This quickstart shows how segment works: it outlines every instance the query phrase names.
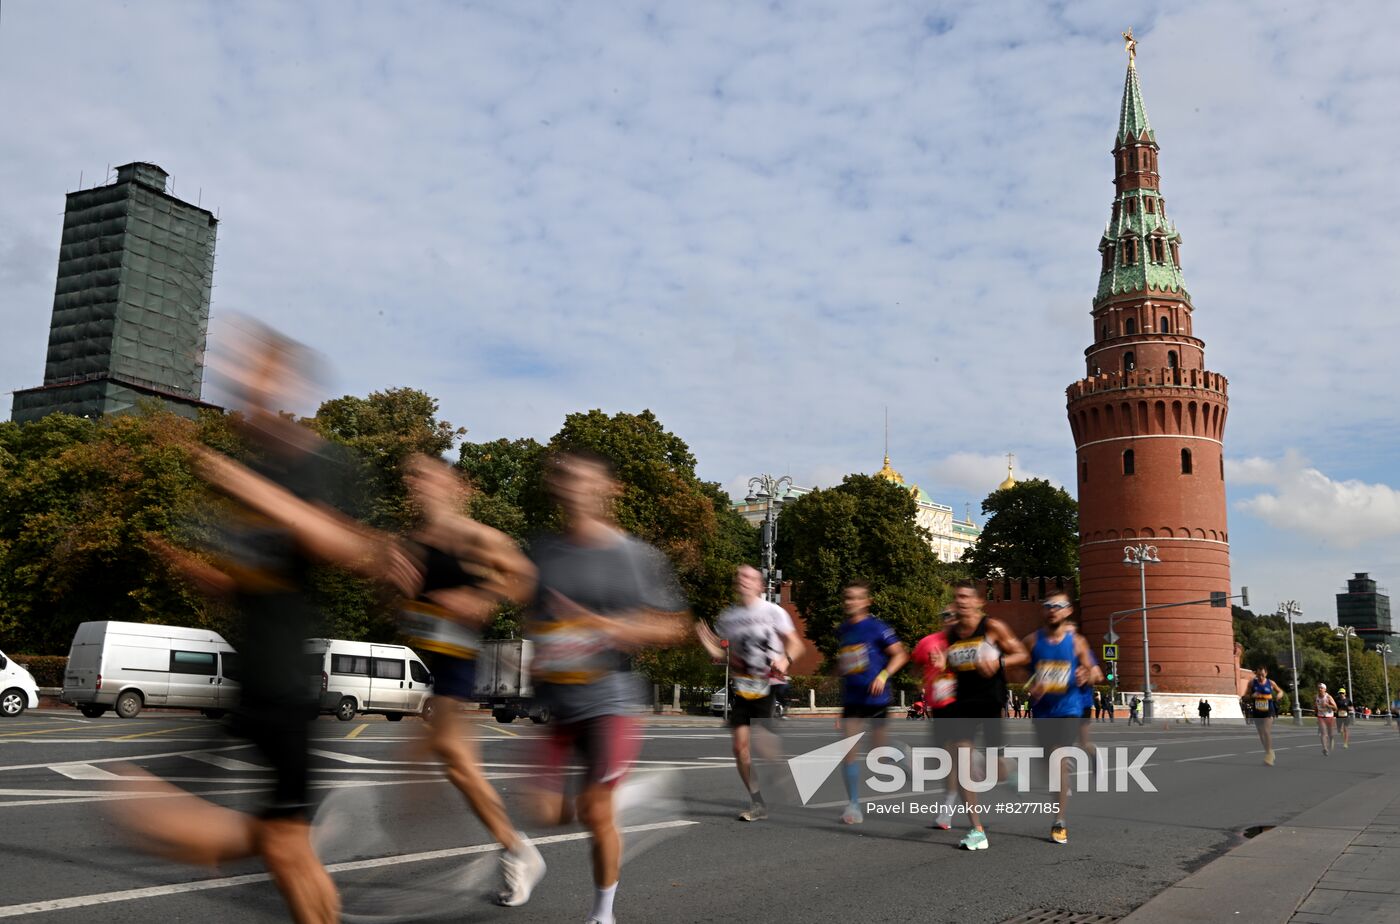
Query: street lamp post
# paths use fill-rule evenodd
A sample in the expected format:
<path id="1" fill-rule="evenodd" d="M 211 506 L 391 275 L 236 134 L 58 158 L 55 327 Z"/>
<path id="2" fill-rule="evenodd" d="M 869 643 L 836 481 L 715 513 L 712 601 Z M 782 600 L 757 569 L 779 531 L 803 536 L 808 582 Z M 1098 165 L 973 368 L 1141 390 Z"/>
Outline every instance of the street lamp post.
<path id="1" fill-rule="evenodd" d="M 762 535 L 762 566 L 765 588 L 764 597 L 771 602 L 777 602 L 781 592 L 780 574 L 776 569 L 776 509 L 786 500 L 786 493 L 793 485 L 792 477 L 785 475 L 776 478 L 766 473 L 749 478 L 749 493 L 744 500 L 751 505 L 762 500 L 765 504 L 764 519 L 761 527 Z"/>
<path id="2" fill-rule="evenodd" d="M 1157 547 L 1150 545 L 1140 544 L 1136 546 L 1125 546 L 1124 565 L 1137 566 L 1140 572 L 1142 633 L 1143 651 L 1143 722 L 1151 721 L 1153 717 L 1152 694 L 1150 675 L 1150 652 L 1147 623 L 1147 603 L 1145 577 L 1146 564 L 1151 563 L 1160 563 Z"/>
<path id="3" fill-rule="evenodd" d="M 1385 720 L 1387 725 L 1390 725 L 1392 705 L 1389 683 L 1388 666 L 1387 659 L 1389 654 L 1394 649 L 1388 644 L 1381 644 L 1377 646 L 1376 651 L 1380 654 L 1382 661 L 1382 671 L 1385 683 Z"/>
<path id="4" fill-rule="evenodd" d="M 1334 631 L 1337 636 L 1343 639 L 1346 654 L 1347 676 L 1347 690 L 1348 696 L 1353 702 L 1354 711 L 1356 693 L 1353 683 L 1350 659 L 1350 649 L 1349 642 L 1351 637 L 1356 637 L 1355 629 L 1351 626 L 1339 627 Z"/>
<path id="5" fill-rule="evenodd" d="M 1293 687 L 1292 710 L 1295 725 L 1302 725 L 1302 713 L 1299 695 L 1297 657 L 1294 633 L 1294 617 L 1302 614 L 1298 602 L 1290 600 L 1280 604 L 1279 610 L 1281 614 L 1286 615 L 1289 624 L 1292 665 L 1292 683 Z"/>

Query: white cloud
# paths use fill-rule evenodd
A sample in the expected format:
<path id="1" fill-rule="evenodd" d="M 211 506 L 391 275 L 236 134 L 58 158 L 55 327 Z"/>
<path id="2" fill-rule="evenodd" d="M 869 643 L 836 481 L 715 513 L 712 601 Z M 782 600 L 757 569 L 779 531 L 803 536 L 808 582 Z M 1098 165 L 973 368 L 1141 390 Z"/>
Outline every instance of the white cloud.
<path id="1" fill-rule="evenodd" d="M 1352 548 L 1373 540 L 1400 535 L 1400 491 L 1384 483 L 1369 483 L 1356 479 L 1336 480 L 1308 465 L 1302 455 L 1293 449 L 1278 461 L 1255 457 L 1227 463 L 1227 477 L 1237 484 L 1263 485 L 1267 490 L 1235 502 L 1235 509 L 1256 516 L 1276 527 L 1323 538 L 1340 548 Z"/>

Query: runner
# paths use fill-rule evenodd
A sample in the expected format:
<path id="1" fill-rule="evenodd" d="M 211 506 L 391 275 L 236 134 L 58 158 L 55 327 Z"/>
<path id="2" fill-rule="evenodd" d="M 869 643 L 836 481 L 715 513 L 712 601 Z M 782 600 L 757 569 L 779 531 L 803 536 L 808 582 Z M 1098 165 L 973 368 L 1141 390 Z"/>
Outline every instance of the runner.
<path id="1" fill-rule="evenodd" d="M 773 675 L 782 676 L 803 648 L 787 611 L 762 597 L 763 579 L 757 568 L 742 564 L 736 571 L 735 588 L 739 603 L 720 613 L 713 631 L 701 621 L 696 622 L 697 636 L 713 660 L 722 661 L 727 657 L 731 667 L 731 707 L 729 711 L 733 748 L 737 769 L 750 799 L 750 807 L 737 817 L 744 822 L 756 821 L 767 817 L 767 810 L 751 761 L 751 724 L 754 719 L 772 720 L 777 702 Z M 728 641 L 727 651 L 721 639 Z"/>
<path id="2" fill-rule="evenodd" d="M 640 648 L 679 645 L 687 635 L 686 606 L 669 563 L 659 551 L 622 531 L 616 524 L 613 506 L 620 489 L 610 461 L 589 452 L 557 452 L 547 461 L 545 486 L 564 517 L 563 533 L 539 538 L 532 544 L 531 557 L 537 569 L 537 591 L 526 633 L 533 639 L 536 695 L 553 713 L 544 753 L 545 790 L 537 793 L 536 807 L 544 820 L 566 825 L 576 816 L 591 831 L 594 896 L 589 924 L 614 924 L 613 906 L 622 862 L 615 792 L 640 748 L 632 716 L 644 695 L 629 668 L 629 654 Z M 563 767 L 576 761 L 585 767 L 577 793 L 565 792 Z"/>
<path id="3" fill-rule="evenodd" d="M 1323 755 L 1328 755 L 1335 743 L 1335 717 L 1337 709 L 1337 703 L 1333 697 L 1328 694 L 1326 684 L 1318 683 L 1314 701 L 1314 709 L 1317 720 Z"/>
<path id="4" fill-rule="evenodd" d="M 948 630 L 949 648 L 947 658 L 956 680 L 956 699 L 953 705 L 949 743 L 958 753 L 967 752 L 966 762 L 971 766 L 971 753 L 980 730 L 984 747 L 990 749 L 987 770 L 992 770 L 992 758 L 1003 746 L 1001 707 L 1005 684 L 1005 668 L 1027 664 L 1030 656 L 1020 641 L 1002 621 L 985 616 L 982 596 L 973 581 L 958 581 L 956 585 L 954 607 L 958 619 Z M 961 789 L 969 810 L 970 830 L 960 843 L 961 849 L 986 850 L 988 842 L 980 817 L 973 809 L 977 797 L 961 785 L 956 758 L 950 776 Z M 998 757 L 999 779 L 1013 783 L 1008 762 Z"/>
<path id="5" fill-rule="evenodd" d="M 889 679 L 910 660 L 904 647 L 890 627 L 870 614 L 871 598 L 869 584 L 856 580 L 844 588 L 843 601 L 846 617 L 838 629 L 838 666 L 843 682 L 843 703 L 842 720 L 843 736 L 848 737 L 865 732 L 868 721 L 873 720 L 877 723 L 871 736 L 875 747 L 883 746 L 885 739 L 885 726 L 890 698 Z M 844 760 L 843 771 L 849 803 L 841 818 L 844 824 L 859 824 L 864 820 L 859 805 L 859 760 L 863 749 L 853 747 Z"/>
<path id="6" fill-rule="evenodd" d="M 956 695 L 956 678 L 947 666 L 948 637 L 946 629 L 957 617 L 950 606 L 942 614 L 943 628 L 926 636 L 917 643 L 910 661 L 923 670 L 923 701 L 926 706 L 927 717 L 931 720 L 930 731 L 933 747 L 946 749 L 950 727 L 949 720 Z M 941 812 L 936 815 L 933 827 L 942 830 L 950 829 L 954 807 L 961 802 L 958 790 L 946 779 Z"/>
<path id="7" fill-rule="evenodd" d="M 1337 708 L 1337 724 L 1341 735 L 1343 748 L 1348 749 L 1352 722 L 1353 704 L 1346 688 L 1339 688 L 1335 701 Z"/>
<path id="8" fill-rule="evenodd" d="M 308 582 L 312 563 L 330 563 L 409 592 L 417 581 L 416 571 L 394 542 L 363 527 L 342 513 L 352 505 L 351 464 L 308 428 L 279 413 L 309 398 L 302 371 L 315 363 L 307 349 L 260 326 L 232 347 L 237 354 L 224 373 L 243 413 L 238 424 L 254 456 L 252 469 L 200 446 L 188 446 L 202 479 L 238 503 L 228 518 L 216 524 L 215 563 L 158 541 L 151 546 L 182 576 L 207 593 L 225 599 L 241 620 L 242 689 L 240 705 L 231 713 L 230 730 L 255 746 L 276 774 L 272 801 L 256 816 L 205 801 L 130 767 L 125 775 L 142 778 L 162 798 L 121 800 L 109 807 L 146 850 L 184 862 L 212 866 L 247 857 L 261 857 L 296 922 L 330 924 L 341 919 L 337 888 L 317 857 L 310 840 L 309 721 L 316 705 L 302 671 L 302 644 L 317 614 Z"/>
<path id="9" fill-rule="evenodd" d="M 1088 703 L 1095 683 L 1103 676 L 1095 663 L 1088 644 L 1067 620 L 1074 613 L 1068 594 L 1056 593 L 1046 598 L 1042 606 L 1046 625 L 1022 641 L 1030 652 L 1031 679 L 1028 685 L 1038 743 L 1045 752 L 1048 768 L 1056 750 L 1072 746 L 1079 737 L 1086 735 L 1092 716 Z M 1058 758 L 1060 778 L 1058 813 L 1049 835 L 1053 843 L 1067 844 L 1066 813 L 1071 786 L 1068 757 Z"/>
<path id="10" fill-rule="evenodd" d="M 1247 699 L 1251 717 L 1255 725 L 1265 752 L 1264 763 L 1270 766 L 1274 765 L 1275 757 L 1272 745 L 1272 722 L 1277 713 L 1277 701 L 1281 691 L 1277 685 L 1267 677 L 1267 667 L 1262 665 L 1256 668 L 1254 677 L 1246 683 L 1244 695 Z"/>
<path id="11" fill-rule="evenodd" d="M 409 551 L 423 573 L 415 598 L 403 605 L 399 624 L 410 645 L 421 652 L 432 674 L 434 692 L 427 725 L 427 745 L 446 763 L 448 777 L 503 850 L 500 861 L 504 885 L 496 900 L 504 906 L 522 906 L 545 873 L 545 863 L 538 851 L 511 823 L 500 797 L 484 775 L 475 746 L 465 737 L 460 708 L 463 703 L 475 704 L 476 661 L 481 643 L 478 632 L 503 602 L 526 603 L 534 588 L 534 569 L 509 537 L 464 515 L 465 486 L 445 463 L 418 455 L 408 463 L 406 482 L 423 518 L 409 540 Z"/>

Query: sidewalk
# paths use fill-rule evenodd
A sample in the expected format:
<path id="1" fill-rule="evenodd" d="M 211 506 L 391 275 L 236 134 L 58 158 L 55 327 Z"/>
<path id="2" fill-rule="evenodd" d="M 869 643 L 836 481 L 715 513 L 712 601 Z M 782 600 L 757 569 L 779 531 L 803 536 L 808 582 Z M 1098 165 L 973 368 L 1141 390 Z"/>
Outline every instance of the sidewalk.
<path id="1" fill-rule="evenodd" d="M 1179 922 L 1289 922 L 1293 924 L 1353 924 L 1400 921 L 1400 774 L 1388 774 L 1364 781 L 1243 844 L 1159 894 L 1124 919 L 1122 924 L 1175 924 Z"/>

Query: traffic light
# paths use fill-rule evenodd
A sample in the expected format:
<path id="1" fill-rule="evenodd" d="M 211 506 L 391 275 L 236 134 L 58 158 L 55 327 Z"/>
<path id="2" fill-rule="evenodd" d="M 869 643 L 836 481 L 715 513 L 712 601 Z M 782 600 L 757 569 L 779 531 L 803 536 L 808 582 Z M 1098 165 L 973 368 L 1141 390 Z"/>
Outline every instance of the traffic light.
<path id="1" fill-rule="evenodd" d="M 1106 666 L 1105 675 L 1107 683 L 1112 684 L 1116 682 L 1116 662 L 1112 661 L 1108 661 L 1105 665 Z"/>

